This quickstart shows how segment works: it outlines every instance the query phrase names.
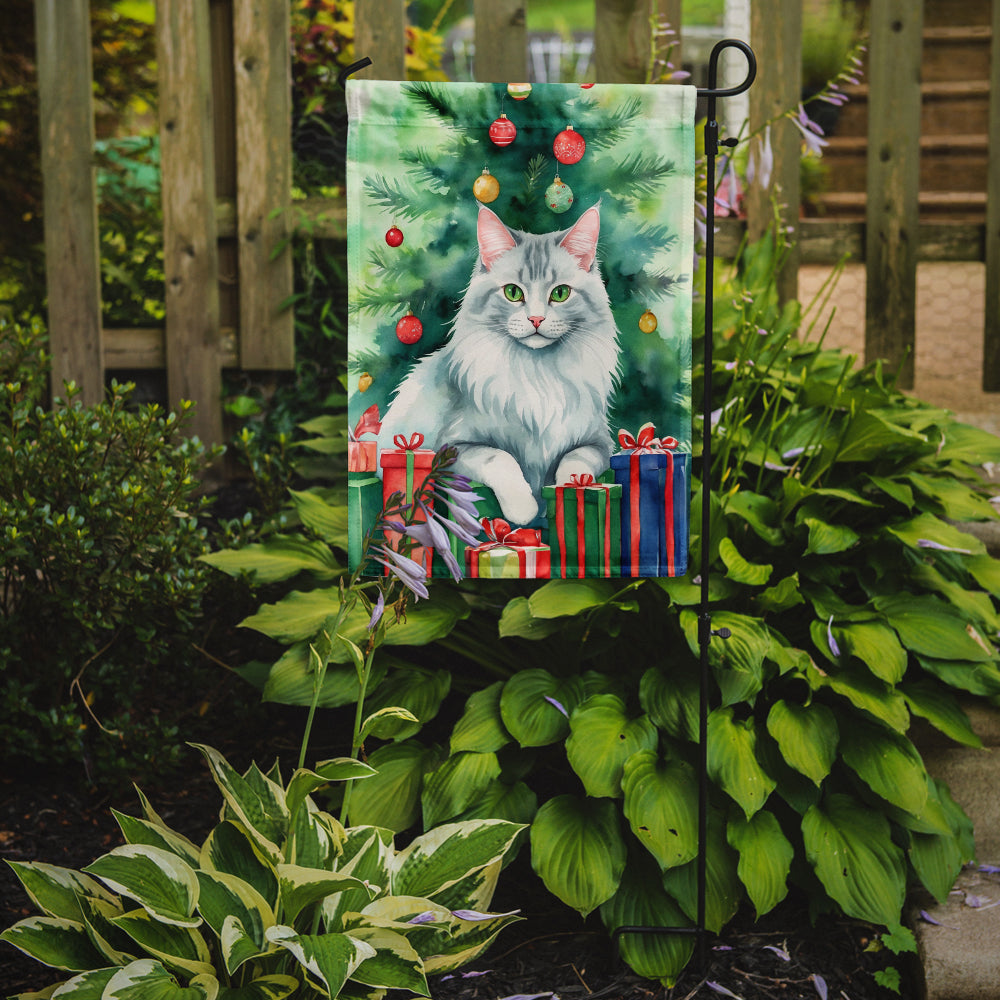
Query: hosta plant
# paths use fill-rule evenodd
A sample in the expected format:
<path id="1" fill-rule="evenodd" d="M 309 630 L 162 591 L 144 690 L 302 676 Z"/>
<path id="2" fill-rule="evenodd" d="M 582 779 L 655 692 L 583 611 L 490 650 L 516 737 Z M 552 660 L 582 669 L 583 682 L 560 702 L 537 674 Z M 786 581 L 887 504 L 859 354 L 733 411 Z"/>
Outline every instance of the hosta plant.
<path id="1" fill-rule="evenodd" d="M 380 998 L 391 988 L 428 996 L 427 975 L 453 969 L 476 957 L 516 915 L 488 913 L 499 869 L 522 827 L 500 820 L 446 824 L 397 850 L 391 831 L 373 826 L 346 827 L 317 807 L 311 795 L 329 782 L 369 779 L 374 770 L 353 758 L 339 758 L 296 771 L 286 785 L 275 767 L 266 773 L 254 765 L 241 775 L 215 750 L 201 746 L 224 802 L 220 820 L 200 846 L 167 826 L 141 794 L 142 819 L 115 813 L 126 841 L 79 872 L 42 863 L 10 863 L 40 913 L 6 929 L 0 938 L 68 976 L 58 987 L 33 996 L 85 1000 L 276 1000 L 286 997 Z"/>

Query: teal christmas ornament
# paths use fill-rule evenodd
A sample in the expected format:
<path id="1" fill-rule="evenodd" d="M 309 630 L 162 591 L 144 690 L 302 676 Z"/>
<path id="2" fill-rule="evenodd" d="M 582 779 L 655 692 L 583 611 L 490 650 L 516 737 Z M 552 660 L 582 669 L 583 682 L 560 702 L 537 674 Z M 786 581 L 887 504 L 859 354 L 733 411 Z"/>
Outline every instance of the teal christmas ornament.
<path id="1" fill-rule="evenodd" d="M 567 211 L 572 205 L 574 198 L 571 188 L 557 175 L 554 180 L 545 191 L 545 202 L 549 209 L 558 215 Z"/>

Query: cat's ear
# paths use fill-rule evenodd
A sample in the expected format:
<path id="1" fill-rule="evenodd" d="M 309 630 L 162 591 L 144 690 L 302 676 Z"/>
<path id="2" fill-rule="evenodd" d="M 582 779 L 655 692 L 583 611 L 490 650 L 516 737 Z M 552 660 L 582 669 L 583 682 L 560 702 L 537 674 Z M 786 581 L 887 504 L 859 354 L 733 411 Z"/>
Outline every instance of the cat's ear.
<path id="1" fill-rule="evenodd" d="M 493 266 L 500 257 L 515 246 L 516 242 L 511 232 L 493 211 L 481 206 L 478 218 L 477 229 L 478 241 L 481 259 L 487 271 L 491 270 Z"/>
<path id="2" fill-rule="evenodd" d="M 586 211 L 562 239 L 559 245 L 565 249 L 576 259 L 583 270 L 589 272 L 595 261 L 600 228 L 600 218 L 598 208 L 594 206 Z"/>

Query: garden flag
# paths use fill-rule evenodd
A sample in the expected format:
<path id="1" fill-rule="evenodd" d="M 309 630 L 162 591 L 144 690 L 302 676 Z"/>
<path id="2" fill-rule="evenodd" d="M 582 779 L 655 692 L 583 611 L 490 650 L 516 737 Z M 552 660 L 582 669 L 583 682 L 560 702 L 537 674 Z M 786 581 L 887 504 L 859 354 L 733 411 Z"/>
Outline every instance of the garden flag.
<path id="1" fill-rule="evenodd" d="M 352 560 L 361 559 L 361 540 L 393 491 L 409 500 L 424 481 L 436 450 L 451 444 L 459 453 L 454 469 L 472 481 L 482 528 L 477 546 L 453 538 L 447 558 L 475 577 L 643 577 L 683 575 L 687 564 L 691 434 L 691 309 L 694 256 L 695 88 L 676 86 L 541 84 L 419 83 L 349 80 L 348 93 L 349 410 L 353 456 L 349 491 Z M 431 575 L 447 572 L 444 561 L 427 548 L 411 553 Z"/>

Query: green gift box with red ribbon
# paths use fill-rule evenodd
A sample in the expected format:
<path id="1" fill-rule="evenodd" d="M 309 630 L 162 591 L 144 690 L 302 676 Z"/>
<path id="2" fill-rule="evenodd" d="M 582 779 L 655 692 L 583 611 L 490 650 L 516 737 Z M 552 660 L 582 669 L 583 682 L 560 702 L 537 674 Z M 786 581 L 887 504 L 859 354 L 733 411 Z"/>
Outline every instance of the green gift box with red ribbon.
<path id="1" fill-rule="evenodd" d="M 428 477 L 435 454 L 434 450 L 421 448 L 425 437 L 420 433 L 416 432 L 408 437 L 402 434 L 395 435 L 393 439 L 394 449 L 383 449 L 380 456 L 380 464 L 383 470 L 382 485 L 383 504 L 387 505 L 394 492 L 402 495 L 401 505 L 412 505 Z M 415 544 L 409 554 L 412 559 L 424 566 L 428 576 L 432 575 L 433 549 Z M 385 541 L 390 547 L 397 549 L 402 535 L 398 532 L 385 530 Z M 424 512 L 418 508 L 413 513 L 412 521 L 419 522 L 427 520 Z"/>
<path id="2" fill-rule="evenodd" d="M 481 522 L 489 541 L 480 546 L 467 548 L 465 554 L 469 577 L 494 578 L 549 579 L 551 564 L 549 546 L 542 542 L 540 529 L 526 528 L 513 529 L 502 517 L 488 518 L 484 517 Z"/>
<path id="3" fill-rule="evenodd" d="M 617 435 L 623 452 L 610 456 L 610 464 L 616 480 L 622 486 L 621 527 L 622 575 L 628 577 L 680 576 L 687 571 L 690 493 L 689 476 L 689 455 L 678 450 L 679 441 L 671 437 L 657 438 L 653 424 L 647 423 L 634 435 L 622 429 Z"/>
<path id="4" fill-rule="evenodd" d="M 590 474 L 573 475 L 568 484 L 542 487 L 548 522 L 548 539 L 552 552 L 552 575 L 557 578 L 592 577 L 619 577 L 621 573 L 621 518 L 620 511 L 622 488 L 620 484 L 599 482 Z"/>

